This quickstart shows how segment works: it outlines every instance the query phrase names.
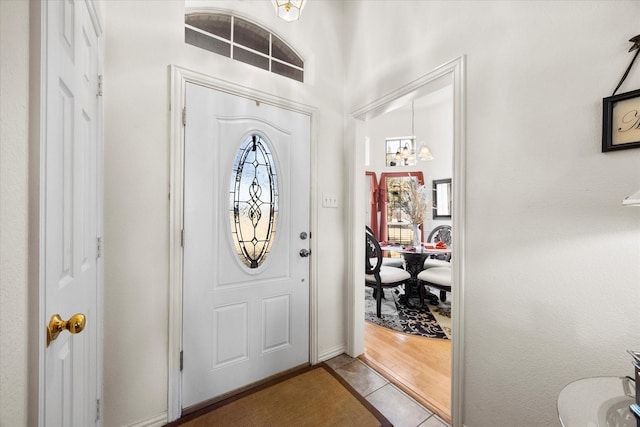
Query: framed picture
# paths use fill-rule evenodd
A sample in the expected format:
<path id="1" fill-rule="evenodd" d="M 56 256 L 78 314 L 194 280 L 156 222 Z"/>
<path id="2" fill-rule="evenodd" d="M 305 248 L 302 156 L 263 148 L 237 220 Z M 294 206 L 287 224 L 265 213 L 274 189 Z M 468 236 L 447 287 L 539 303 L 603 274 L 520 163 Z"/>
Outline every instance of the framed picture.
<path id="1" fill-rule="evenodd" d="M 602 152 L 640 147 L 640 90 L 625 93 L 609 97 L 603 99 L 603 127 Z"/>

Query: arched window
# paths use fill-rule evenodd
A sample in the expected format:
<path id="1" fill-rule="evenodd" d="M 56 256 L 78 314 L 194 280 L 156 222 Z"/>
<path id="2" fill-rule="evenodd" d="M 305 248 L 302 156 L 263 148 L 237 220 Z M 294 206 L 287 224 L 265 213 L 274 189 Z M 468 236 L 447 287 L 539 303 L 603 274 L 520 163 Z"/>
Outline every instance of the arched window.
<path id="1" fill-rule="evenodd" d="M 285 42 L 274 34 L 256 24 L 232 15 L 216 12 L 195 12 L 185 14 L 185 42 L 192 45 L 251 65 L 302 82 L 304 73 L 304 61 Z"/>

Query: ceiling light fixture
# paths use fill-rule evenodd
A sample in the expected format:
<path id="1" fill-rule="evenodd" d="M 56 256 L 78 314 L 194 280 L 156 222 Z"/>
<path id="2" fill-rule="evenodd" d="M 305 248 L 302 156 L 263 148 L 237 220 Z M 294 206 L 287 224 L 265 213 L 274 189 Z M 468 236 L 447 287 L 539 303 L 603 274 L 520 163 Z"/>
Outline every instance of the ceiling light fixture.
<path id="1" fill-rule="evenodd" d="M 421 161 L 425 161 L 432 160 L 433 156 L 428 147 L 424 142 L 422 142 L 418 151 L 418 159 Z M 417 146 L 417 139 L 415 135 L 414 122 L 415 115 L 414 110 L 414 103 L 412 100 L 412 132 L 413 146 Z"/>
<path id="2" fill-rule="evenodd" d="M 426 144 L 422 143 L 420 147 L 418 152 L 418 156 L 419 160 L 424 161 L 433 160 L 433 156 L 430 150 Z"/>
<path id="3" fill-rule="evenodd" d="M 405 158 L 409 157 L 410 153 L 410 149 L 408 144 L 407 142 L 402 150 L 402 154 Z"/>
<path id="4" fill-rule="evenodd" d="M 303 9 L 306 4 L 307 0 L 272 0 L 272 3 L 275 9 L 278 16 L 282 19 L 288 22 L 294 21 L 300 18 Z"/>

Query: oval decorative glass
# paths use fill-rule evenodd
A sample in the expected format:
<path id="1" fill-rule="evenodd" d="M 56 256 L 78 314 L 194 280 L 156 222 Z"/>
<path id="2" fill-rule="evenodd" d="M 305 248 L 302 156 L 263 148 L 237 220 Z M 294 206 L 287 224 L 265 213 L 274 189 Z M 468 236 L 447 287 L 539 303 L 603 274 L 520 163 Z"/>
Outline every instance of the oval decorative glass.
<path id="1" fill-rule="evenodd" d="M 278 215 L 278 186 L 276 169 L 272 154 L 266 141 L 258 135 L 252 135 L 241 144 L 237 153 L 231 178 L 230 193 L 230 207 L 231 231 L 238 255 L 244 264 L 251 269 L 258 268 L 265 260 L 270 250 L 277 227 Z"/>

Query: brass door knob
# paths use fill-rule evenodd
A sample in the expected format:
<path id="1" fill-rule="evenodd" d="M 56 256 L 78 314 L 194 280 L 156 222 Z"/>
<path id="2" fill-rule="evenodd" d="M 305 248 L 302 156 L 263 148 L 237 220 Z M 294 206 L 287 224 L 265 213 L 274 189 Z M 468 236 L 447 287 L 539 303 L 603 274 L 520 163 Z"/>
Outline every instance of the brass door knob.
<path id="1" fill-rule="evenodd" d="M 80 332 L 84 329 L 87 320 L 83 314 L 77 313 L 72 316 L 66 321 L 62 320 L 59 314 L 55 314 L 51 317 L 50 322 L 46 329 L 47 335 L 47 347 L 49 347 L 51 341 L 55 340 L 62 331 L 67 330 L 72 334 L 76 334 Z"/>

